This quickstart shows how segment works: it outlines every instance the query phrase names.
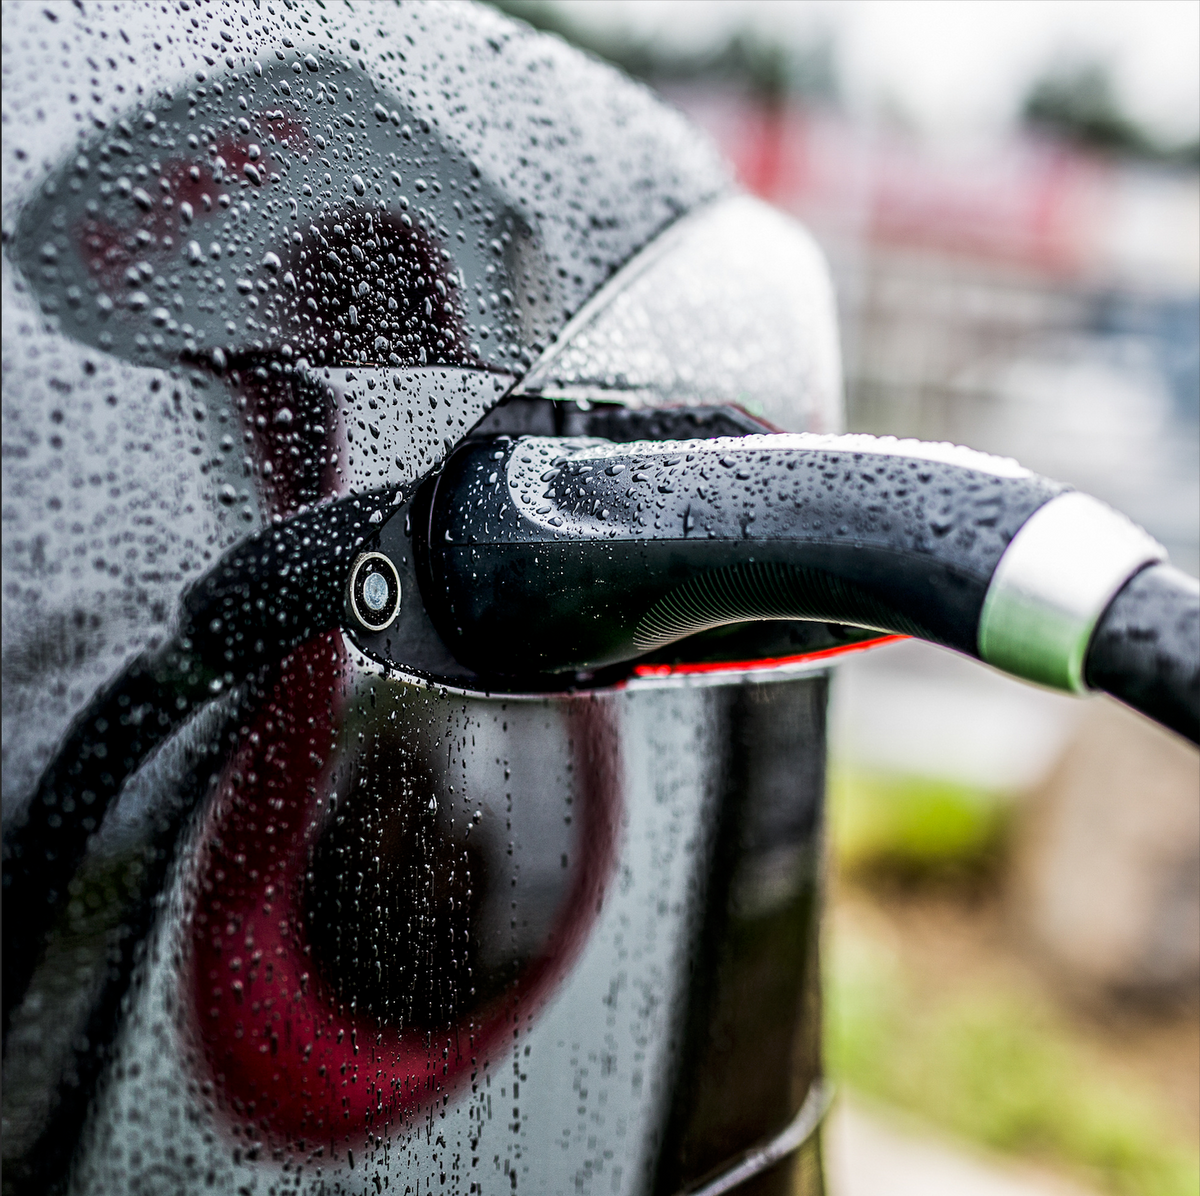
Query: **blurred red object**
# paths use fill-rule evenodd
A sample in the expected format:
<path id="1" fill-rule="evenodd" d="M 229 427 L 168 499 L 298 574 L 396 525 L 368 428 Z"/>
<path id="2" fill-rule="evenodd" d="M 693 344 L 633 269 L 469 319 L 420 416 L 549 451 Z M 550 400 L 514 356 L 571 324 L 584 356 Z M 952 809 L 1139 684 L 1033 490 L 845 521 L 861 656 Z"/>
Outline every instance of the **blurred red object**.
<path id="1" fill-rule="evenodd" d="M 1088 273 L 1102 250 L 1109 193 L 1119 166 L 1036 137 L 1018 136 L 973 146 L 933 146 L 897 129 L 857 123 L 842 114 L 791 103 L 775 104 L 716 89 L 678 89 L 669 96 L 715 138 L 747 188 L 805 220 L 820 237 L 852 237 L 893 248 L 914 248 L 980 259 L 1062 278 Z"/>

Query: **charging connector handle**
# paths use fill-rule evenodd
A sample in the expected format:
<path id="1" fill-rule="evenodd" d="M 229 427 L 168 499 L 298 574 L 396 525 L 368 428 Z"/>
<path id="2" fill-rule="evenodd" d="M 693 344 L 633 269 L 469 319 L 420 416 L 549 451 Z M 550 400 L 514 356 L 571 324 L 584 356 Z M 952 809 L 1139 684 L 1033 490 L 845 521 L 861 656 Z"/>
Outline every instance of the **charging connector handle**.
<path id="1" fill-rule="evenodd" d="M 447 645 L 464 665 L 496 678 L 592 669 L 627 661 L 699 631 L 754 619 L 811 619 L 913 635 L 977 657 L 1015 675 L 1071 692 L 1083 692 L 1088 645 L 1102 614 L 1132 575 L 1165 555 L 1160 545 L 1118 513 L 1010 461 L 954 446 L 888 438 L 783 434 L 692 441 L 623 443 L 571 438 L 499 438 L 467 442 L 428 485 L 416 512 L 418 574 L 426 605 Z"/>
<path id="2" fill-rule="evenodd" d="M 578 438 L 533 437 L 469 442 L 451 459 L 426 495 L 428 525 L 418 557 L 427 606 L 447 644 L 465 665 L 500 676 L 588 669 L 626 661 L 706 628 L 757 619 L 815 619 L 919 636 L 977 656 L 980 613 L 995 567 L 1029 516 L 1067 490 L 1007 460 L 948 445 L 887 438 L 783 434 L 687 441 L 616 443 Z"/>

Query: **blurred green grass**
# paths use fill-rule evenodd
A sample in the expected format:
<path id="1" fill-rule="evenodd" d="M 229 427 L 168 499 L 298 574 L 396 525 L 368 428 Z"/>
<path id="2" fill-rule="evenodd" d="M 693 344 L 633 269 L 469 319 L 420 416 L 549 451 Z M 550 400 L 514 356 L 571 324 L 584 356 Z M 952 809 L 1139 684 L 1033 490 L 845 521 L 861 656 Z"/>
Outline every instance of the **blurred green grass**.
<path id="1" fill-rule="evenodd" d="M 830 813 L 839 874 L 851 880 L 901 880 L 916 884 L 946 882 L 956 884 L 993 881 L 1003 864 L 1011 826 L 1012 804 L 1004 795 L 953 782 L 834 769 L 830 779 Z"/>
<path id="2" fill-rule="evenodd" d="M 1171 1120 L 1150 1092 L 1138 1090 L 1083 1051 L 1063 1011 L 1017 984 L 939 981 L 910 974 L 891 945 L 851 919 L 839 926 L 826 957 L 826 1053 L 830 1072 L 852 1088 L 989 1149 L 1046 1163 L 1116 1196 L 1195 1196 L 1200 1190 L 1200 1154 L 1165 1128 Z M 888 901 L 888 882 L 899 880 L 908 885 L 991 884 L 1001 877 L 1011 821 L 1011 806 L 1002 797 L 953 784 L 840 772 L 831 780 L 831 818 L 839 876 L 878 901 Z"/>

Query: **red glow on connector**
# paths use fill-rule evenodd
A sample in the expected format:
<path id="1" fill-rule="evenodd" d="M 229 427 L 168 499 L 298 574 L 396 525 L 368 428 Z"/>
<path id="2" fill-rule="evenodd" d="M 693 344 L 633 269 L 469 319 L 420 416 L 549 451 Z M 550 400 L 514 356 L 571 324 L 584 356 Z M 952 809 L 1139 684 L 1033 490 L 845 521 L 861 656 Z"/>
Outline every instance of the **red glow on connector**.
<path id="1" fill-rule="evenodd" d="M 874 639 L 850 643 L 809 653 L 783 657 L 733 662 L 710 662 L 673 665 L 642 665 L 634 667 L 634 675 L 641 678 L 656 678 L 744 671 L 752 669 L 765 669 L 838 657 L 911 638 L 903 635 L 888 635 Z"/>

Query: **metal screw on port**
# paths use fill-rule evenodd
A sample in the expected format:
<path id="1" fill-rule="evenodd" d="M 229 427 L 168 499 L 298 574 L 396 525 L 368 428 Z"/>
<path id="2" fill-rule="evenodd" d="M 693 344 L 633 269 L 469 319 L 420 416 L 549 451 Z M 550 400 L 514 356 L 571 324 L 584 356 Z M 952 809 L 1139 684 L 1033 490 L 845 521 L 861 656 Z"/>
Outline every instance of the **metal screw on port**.
<path id="1" fill-rule="evenodd" d="M 378 552 L 368 552 L 358 555 L 352 566 L 347 587 L 346 608 L 351 621 L 357 628 L 370 633 L 377 633 L 386 629 L 395 619 L 400 610 L 402 595 L 400 579 L 395 566 L 387 556 Z"/>

